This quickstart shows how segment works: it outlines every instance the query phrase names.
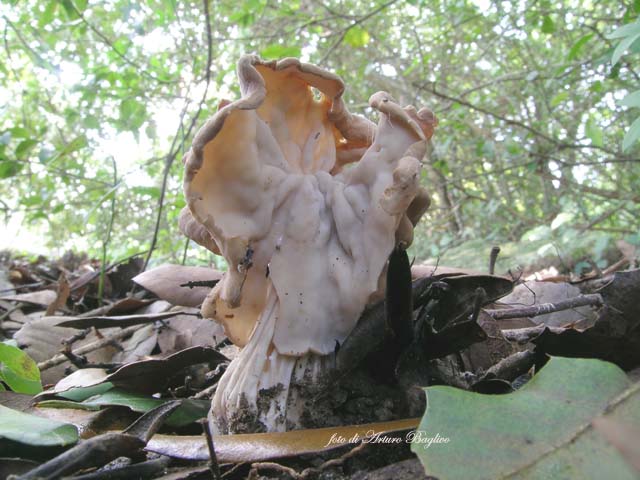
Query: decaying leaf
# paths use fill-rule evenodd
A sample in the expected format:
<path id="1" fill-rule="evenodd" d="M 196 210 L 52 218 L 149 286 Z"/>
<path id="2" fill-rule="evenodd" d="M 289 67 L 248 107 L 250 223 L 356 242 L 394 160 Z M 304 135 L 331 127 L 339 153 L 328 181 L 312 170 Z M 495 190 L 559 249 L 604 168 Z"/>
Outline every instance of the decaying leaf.
<path id="1" fill-rule="evenodd" d="M 174 305 L 197 307 L 202 303 L 211 288 L 204 286 L 180 287 L 191 282 L 214 281 L 220 280 L 222 273 L 210 268 L 169 264 L 165 264 L 142 273 L 133 278 L 133 281 L 153 293 L 159 298 L 167 301 Z"/>
<path id="2" fill-rule="evenodd" d="M 608 283 L 598 291 L 604 299 L 604 307 L 600 309 L 598 317 L 594 325 L 586 329 L 568 328 L 560 332 L 547 329 L 533 341 L 539 350 L 552 355 L 598 358 L 613 362 L 625 369 L 630 369 L 640 365 L 640 309 L 638 299 L 640 295 L 640 269 L 621 272 L 616 272 Z"/>
<path id="3" fill-rule="evenodd" d="M 154 325 L 147 325 L 135 331 L 131 337 L 123 342 L 122 347 L 122 351 L 120 351 L 113 356 L 111 361 L 118 363 L 128 363 L 141 360 L 150 355 L 156 346 L 158 333 Z"/>
<path id="4" fill-rule="evenodd" d="M 55 326 L 63 317 L 43 317 L 43 318 L 31 321 L 23 326 L 13 337 L 30 357 L 39 363 L 50 359 L 60 352 L 63 347 L 62 341 L 71 337 L 78 332 L 74 329 Z M 65 376 L 65 368 L 69 366 L 69 362 L 64 362 L 57 366 L 41 371 L 42 384 L 54 384 Z M 110 362 L 116 350 L 113 346 L 106 346 L 87 354 L 88 361 L 97 363 Z M 97 333 L 91 332 L 83 339 L 74 344 L 74 348 L 86 345 L 98 339 Z M 102 335 L 107 336 L 120 329 L 106 329 L 101 331 Z"/>
<path id="5" fill-rule="evenodd" d="M 196 346 L 181 351 L 162 359 L 151 359 L 130 363 L 123 366 L 115 372 L 107 376 L 104 380 L 114 385 L 128 390 L 146 393 L 153 393 L 162 391 L 172 377 L 188 366 L 203 363 L 209 364 L 212 369 L 219 363 L 229 361 L 226 357 L 212 348 Z"/>
<path id="6" fill-rule="evenodd" d="M 198 314 L 182 310 L 176 310 L 168 312 L 152 314 L 145 313 L 119 316 L 101 316 L 79 317 L 56 317 L 63 320 L 56 324 L 56 326 L 68 328 L 88 328 L 92 327 L 100 329 L 118 327 L 122 328 L 129 326 L 153 322 L 168 319 L 178 315 L 195 316 Z"/>
<path id="7" fill-rule="evenodd" d="M 40 306 L 47 307 L 55 301 L 58 295 L 52 290 L 42 290 L 40 291 L 2 296 L 0 299 L 10 301 L 32 304 Z"/>

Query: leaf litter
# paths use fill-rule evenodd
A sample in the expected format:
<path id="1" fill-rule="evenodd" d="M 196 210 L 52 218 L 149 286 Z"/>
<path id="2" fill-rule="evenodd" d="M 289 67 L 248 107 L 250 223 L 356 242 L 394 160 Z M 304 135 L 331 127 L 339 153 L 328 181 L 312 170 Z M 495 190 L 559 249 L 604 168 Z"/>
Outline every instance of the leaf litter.
<path id="1" fill-rule="evenodd" d="M 367 307 L 351 336 L 335 350 L 336 375 L 315 388 L 318 395 L 304 431 L 213 436 L 212 442 L 225 479 L 265 474 L 281 478 L 423 478 L 426 472 L 444 478 L 528 478 L 562 468 L 582 472 L 616 471 L 621 477 L 637 475 L 639 428 L 638 384 L 631 384 L 621 369 L 629 371 L 640 366 L 640 331 L 637 299 L 640 295 L 640 274 L 635 269 L 554 281 L 525 282 L 509 277 L 435 266 L 416 266 L 407 272 L 408 261 L 396 252 L 386 298 Z M 111 277 L 103 299 L 98 298 L 98 277 L 76 260 L 74 266 L 58 262 L 33 270 L 21 259 L 3 266 L 4 278 L 16 280 L 0 299 L 1 333 L 39 364 L 44 393 L 22 395 L 19 403 L 1 394 L 0 444 L 24 457 L 7 463 L 12 473 L 35 479 L 30 458 L 45 466 L 68 464 L 68 474 L 86 467 L 100 475 L 104 468 L 143 473 L 150 478 L 187 478 L 190 474 L 210 475 L 210 448 L 200 426 L 217 381 L 228 362 L 223 332 L 214 323 L 198 317 L 196 308 L 208 290 L 197 282 L 216 282 L 220 275 L 209 269 L 166 265 L 139 275 L 140 262 L 129 261 Z M 107 433 L 110 428 L 122 429 L 137 415 L 153 415 L 159 409 L 169 410 L 142 441 L 125 433 Z M 504 447 L 492 446 L 492 451 L 514 452 L 518 462 L 495 457 L 486 465 L 463 448 L 491 448 L 484 441 L 501 424 Z M 425 450 L 415 436 L 432 434 L 437 428 L 452 441 L 446 446 L 431 444 Z M 88 463 L 69 444 L 84 448 L 106 448 L 108 454 Z M 381 438 L 400 438 L 397 444 L 380 445 L 370 439 L 373 431 Z M 347 441 L 329 446 L 332 435 L 341 432 Z M 412 447 L 422 464 L 410 453 L 405 434 L 412 431 Z M 597 358 L 617 364 L 566 358 L 548 356 Z M 16 427 L 35 424 L 28 437 Z M 600 454 L 588 459 L 584 452 L 597 447 Z M 2 387 L 12 389 L 17 384 L 2 380 Z M 524 409 L 504 411 L 511 403 Z M 465 442 L 453 441 L 464 431 Z M 411 415 L 423 416 L 421 426 Z M 539 420 L 557 417 L 556 423 Z M 464 457 L 464 465 L 451 459 Z M 118 464 L 120 455 L 130 459 Z"/>

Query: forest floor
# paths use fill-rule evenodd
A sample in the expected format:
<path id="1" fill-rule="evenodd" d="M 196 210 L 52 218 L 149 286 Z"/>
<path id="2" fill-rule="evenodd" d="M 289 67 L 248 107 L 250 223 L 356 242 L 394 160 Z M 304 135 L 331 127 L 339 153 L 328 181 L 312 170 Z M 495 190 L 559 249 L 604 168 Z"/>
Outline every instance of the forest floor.
<path id="1" fill-rule="evenodd" d="M 637 253 L 628 249 L 604 268 L 595 267 L 582 275 L 547 269 L 530 276 L 498 275 L 442 266 L 413 266 L 411 282 L 402 282 L 410 274 L 392 267 L 385 299 L 367 309 L 349 338 L 336 353 L 336 365 L 349 365 L 336 382 L 325 385 L 328 400 L 317 404 L 305 431 L 209 436 L 205 419 L 219 379 L 237 351 L 217 324 L 200 317 L 197 306 L 218 276 L 206 268 L 167 265 L 141 273 L 142 260 L 136 257 L 106 268 L 102 276 L 99 262 L 71 252 L 59 259 L 29 259 L 5 252 L 0 255 L 0 423 L 0 478 L 156 478 L 167 479 L 228 478 L 416 479 L 435 478 L 502 478 L 514 473 L 526 477 L 560 465 L 578 479 L 586 467 L 585 453 L 599 444 L 602 448 L 594 460 L 618 478 L 634 478 L 640 470 L 638 450 L 628 445 L 640 445 L 640 272 L 637 268 Z M 413 334 L 403 343 L 387 327 L 390 322 L 395 330 L 402 314 Z M 537 414 L 554 418 L 555 422 L 536 421 Z M 563 410 L 562 403 L 573 403 L 572 410 Z M 492 452 L 493 461 L 485 463 L 487 452 Z"/>

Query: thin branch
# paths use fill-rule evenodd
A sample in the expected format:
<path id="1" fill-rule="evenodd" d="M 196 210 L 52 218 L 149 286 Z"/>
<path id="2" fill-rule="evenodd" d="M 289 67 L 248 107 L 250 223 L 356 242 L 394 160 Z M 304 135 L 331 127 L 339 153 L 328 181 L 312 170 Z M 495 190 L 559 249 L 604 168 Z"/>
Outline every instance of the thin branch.
<path id="1" fill-rule="evenodd" d="M 213 44 L 209 6 L 209 0 L 203 0 L 207 37 L 207 62 L 205 70 L 205 88 L 197 111 L 193 117 L 187 131 L 183 136 L 182 140 L 178 146 L 174 148 L 177 142 L 178 135 L 175 136 L 168 156 L 166 160 L 160 195 L 158 202 L 158 210 L 151 244 L 142 269 L 144 271 L 147 267 L 156 246 L 162 215 L 169 175 L 173 164 L 178 153 L 183 147 L 185 139 L 189 137 L 201 113 L 208 94 L 211 80 L 211 69 L 213 53 Z M 179 128 L 183 126 L 182 119 Z"/>
<path id="2" fill-rule="evenodd" d="M 532 306 L 519 308 L 497 309 L 485 310 L 486 313 L 496 320 L 509 319 L 527 317 L 531 317 L 584 306 L 598 306 L 603 305 L 603 300 L 601 294 L 586 294 L 553 303 L 545 303 Z"/>
<path id="3" fill-rule="evenodd" d="M 82 21 L 90 29 L 119 57 L 127 64 L 135 68 L 140 74 L 149 78 L 159 83 L 168 84 L 172 84 L 173 80 L 168 80 L 162 79 L 150 73 L 146 67 L 141 66 L 130 59 L 116 47 L 112 41 L 90 22 L 86 18 L 83 12 L 79 10 L 73 1 L 69 1 L 69 5 L 73 8 L 74 11 Z"/>
<path id="4" fill-rule="evenodd" d="M 100 339 L 72 351 L 72 354 L 78 356 L 86 354 L 104 347 L 116 341 L 126 338 L 138 330 L 144 327 L 144 325 L 135 325 L 123 329 L 109 336 Z M 38 363 L 38 367 L 40 371 L 43 371 L 68 361 L 68 358 L 63 354 L 58 354 L 48 360 Z"/>
<path id="5" fill-rule="evenodd" d="M 616 153 L 606 148 L 594 145 L 580 144 L 571 144 L 565 143 L 542 132 L 519 120 L 513 119 L 497 113 L 480 106 L 474 104 L 461 98 L 452 96 L 436 89 L 435 84 L 431 82 L 419 84 L 414 82 L 414 87 L 420 90 L 428 92 L 442 99 L 459 104 L 468 108 L 479 112 L 504 122 L 509 125 L 515 126 L 523 129 L 538 137 L 543 139 L 556 146 L 562 149 L 595 149 L 603 151 L 610 154 L 615 155 Z"/>
<path id="6" fill-rule="evenodd" d="M 349 25 L 338 32 L 336 32 L 332 35 L 339 35 L 337 40 L 331 45 L 327 51 L 323 56 L 319 62 L 320 65 L 323 65 L 336 48 L 341 44 L 349 30 L 361 24 L 382 11 L 386 9 L 398 1 L 399 0 L 389 0 L 389 1 L 381 5 L 367 14 L 361 17 L 354 21 Z"/>

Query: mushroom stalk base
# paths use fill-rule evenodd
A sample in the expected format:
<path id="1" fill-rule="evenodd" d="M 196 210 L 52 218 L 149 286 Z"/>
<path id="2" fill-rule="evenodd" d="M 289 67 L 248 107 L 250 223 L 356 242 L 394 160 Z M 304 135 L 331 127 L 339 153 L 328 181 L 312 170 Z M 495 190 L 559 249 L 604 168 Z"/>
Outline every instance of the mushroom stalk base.
<path id="1" fill-rule="evenodd" d="M 217 434 L 241 433 L 290 430 L 302 427 L 301 420 L 304 415 L 304 398 L 307 394 L 310 386 L 323 383 L 319 380 L 330 373 L 332 362 L 332 355 L 319 355 L 310 353 L 300 357 L 279 354 L 272 344 L 278 309 L 278 296 L 271 285 L 268 293 L 266 306 L 261 314 L 250 340 L 240 353 L 230 364 L 227 370 L 221 378 L 212 402 L 209 418 L 211 430 Z"/>

